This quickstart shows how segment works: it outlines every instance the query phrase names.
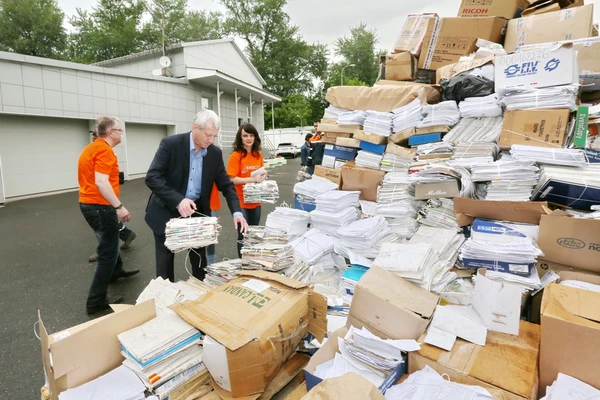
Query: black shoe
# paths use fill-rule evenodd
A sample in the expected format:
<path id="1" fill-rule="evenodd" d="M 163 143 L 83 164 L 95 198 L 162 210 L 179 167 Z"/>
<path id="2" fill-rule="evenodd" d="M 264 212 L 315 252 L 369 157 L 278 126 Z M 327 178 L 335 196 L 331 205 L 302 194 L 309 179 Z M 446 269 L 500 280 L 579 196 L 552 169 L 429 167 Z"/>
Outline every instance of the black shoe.
<path id="1" fill-rule="evenodd" d="M 132 232 L 130 236 L 124 241 L 120 248 L 122 249 L 126 249 L 129 248 L 132 242 L 137 236 L 138 235 L 134 232 Z"/>
<path id="2" fill-rule="evenodd" d="M 111 279 L 110 282 L 116 282 L 118 279 L 123 278 L 125 279 L 133 276 L 139 273 L 141 271 L 138 269 L 136 270 L 132 270 L 126 271 L 124 270 L 120 272 L 115 274 Z"/>
<path id="3" fill-rule="evenodd" d="M 110 309 L 110 304 L 119 304 L 123 302 L 125 300 L 122 296 L 119 296 L 115 297 L 107 298 L 105 303 L 101 304 L 102 305 L 92 306 L 93 307 L 88 306 L 86 307 L 87 313 L 88 314 L 93 314 Z"/>

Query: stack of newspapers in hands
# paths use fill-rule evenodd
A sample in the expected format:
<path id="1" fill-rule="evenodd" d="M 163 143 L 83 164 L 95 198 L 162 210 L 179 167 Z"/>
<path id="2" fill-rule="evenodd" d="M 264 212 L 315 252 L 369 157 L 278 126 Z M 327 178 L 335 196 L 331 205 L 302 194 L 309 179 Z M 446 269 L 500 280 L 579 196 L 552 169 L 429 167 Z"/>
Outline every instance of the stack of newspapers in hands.
<path id="1" fill-rule="evenodd" d="M 177 252 L 194 248 L 204 247 L 218 242 L 218 237 L 221 228 L 216 217 L 195 217 L 191 218 L 174 218 L 168 221 L 166 225 L 165 234 L 166 238 L 164 246 L 173 252 Z"/>
<path id="2" fill-rule="evenodd" d="M 264 202 L 274 204 L 279 198 L 279 191 L 277 183 L 275 180 L 265 180 L 265 181 L 253 183 L 247 183 L 243 186 L 243 190 L 244 202 L 248 204 L 252 204 Z"/>

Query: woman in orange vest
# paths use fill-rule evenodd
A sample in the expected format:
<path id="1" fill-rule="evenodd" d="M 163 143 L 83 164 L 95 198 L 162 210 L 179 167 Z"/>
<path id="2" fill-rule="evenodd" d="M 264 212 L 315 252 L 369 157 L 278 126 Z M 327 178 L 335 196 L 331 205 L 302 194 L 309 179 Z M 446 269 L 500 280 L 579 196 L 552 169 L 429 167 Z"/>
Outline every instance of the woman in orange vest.
<path id="1" fill-rule="evenodd" d="M 250 176 L 252 172 L 259 169 L 264 166 L 263 157 L 261 151 L 261 141 L 257 130 L 252 124 L 244 124 L 238 129 L 233 146 L 233 151 L 228 162 L 227 172 L 235 186 L 238 196 L 243 215 L 250 226 L 255 226 L 260 224 L 261 212 L 261 203 L 253 203 L 249 204 L 244 202 L 243 187 L 246 183 L 255 183 L 264 181 L 266 177 L 266 173 L 254 177 Z M 241 251 L 243 235 L 238 232 L 238 254 L 241 258 Z"/>
<path id="2" fill-rule="evenodd" d="M 221 209 L 220 197 L 218 189 L 214 183 L 213 186 L 210 197 L 210 201 L 211 217 L 217 217 L 217 211 Z M 216 245 L 212 244 L 207 247 L 207 264 L 210 265 L 215 263 Z"/>

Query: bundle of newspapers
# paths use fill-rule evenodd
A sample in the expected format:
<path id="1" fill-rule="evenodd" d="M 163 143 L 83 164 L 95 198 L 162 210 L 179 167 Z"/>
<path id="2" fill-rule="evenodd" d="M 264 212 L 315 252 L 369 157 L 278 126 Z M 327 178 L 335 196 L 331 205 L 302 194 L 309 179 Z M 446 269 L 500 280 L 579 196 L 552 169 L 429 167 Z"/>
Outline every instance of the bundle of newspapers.
<path id="1" fill-rule="evenodd" d="M 168 221 L 166 225 L 165 234 L 166 238 L 164 246 L 173 252 L 177 252 L 194 248 L 206 247 L 208 245 L 217 243 L 221 227 L 216 217 L 195 217 L 191 218 L 174 218 Z"/>
<path id="2" fill-rule="evenodd" d="M 238 263 L 239 259 L 237 260 L 226 260 L 208 265 L 205 268 L 206 273 L 205 277 L 204 282 L 212 286 L 213 287 L 217 287 L 222 285 L 237 277 L 237 272 L 241 270 L 240 264 Z"/>
<path id="3" fill-rule="evenodd" d="M 407 174 L 400 172 L 391 172 L 386 174 L 380 187 L 378 187 L 377 200 L 379 204 L 393 203 L 404 200 L 414 200 L 415 186 L 415 180 Z"/>
<path id="4" fill-rule="evenodd" d="M 468 117 L 500 117 L 503 115 L 503 111 L 496 93 L 482 97 L 469 97 L 459 103 L 460 114 L 463 118 Z"/>
<path id="5" fill-rule="evenodd" d="M 451 100 L 452 101 L 444 101 L 434 105 L 427 105 L 423 106 L 422 113 L 424 116 L 423 122 L 422 120 L 416 128 L 423 128 L 435 126 L 446 125 L 451 127 L 457 124 L 460 119 L 460 112 L 456 102 Z"/>
<path id="6" fill-rule="evenodd" d="M 393 117 L 393 132 L 400 132 L 407 129 L 413 128 L 420 124 L 423 119 L 422 112 L 421 114 L 422 108 L 421 101 L 417 98 L 407 105 L 402 107 L 397 108 L 392 111 Z"/>
<path id="7" fill-rule="evenodd" d="M 253 227 L 249 227 L 249 230 L 244 237 L 241 250 L 242 260 L 250 263 L 240 266 L 244 269 L 259 269 L 273 272 L 277 272 L 289 267 L 293 264 L 293 248 L 287 243 L 288 235 L 282 229 L 275 229 L 264 226 L 257 226 Z"/>
<path id="8" fill-rule="evenodd" d="M 443 137 L 443 141 L 455 144 L 462 143 L 471 143 L 496 142 L 502 131 L 503 117 L 485 117 L 481 118 L 463 118 Z"/>
<path id="9" fill-rule="evenodd" d="M 243 243 L 244 246 L 248 246 L 261 243 L 282 244 L 287 244 L 289 241 L 289 237 L 286 230 L 281 228 L 277 228 L 266 226 L 259 226 L 248 226 L 247 232 L 244 234 Z"/>
<path id="10" fill-rule="evenodd" d="M 471 168 L 473 182 L 490 182 L 486 188 L 485 200 L 491 200 L 524 201 L 528 201 L 532 194 L 534 188 L 538 182 L 538 174 L 539 168 L 529 161 L 498 161 L 493 163 L 473 165 Z"/>
<path id="11" fill-rule="evenodd" d="M 246 183 L 243 188 L 244 203 L 251 204 L 261 203 L 264 202 L 274 204 L 279 198 L 279 191 L 277 183 L 275 180 L 267 180 L 260 182 Z"/>

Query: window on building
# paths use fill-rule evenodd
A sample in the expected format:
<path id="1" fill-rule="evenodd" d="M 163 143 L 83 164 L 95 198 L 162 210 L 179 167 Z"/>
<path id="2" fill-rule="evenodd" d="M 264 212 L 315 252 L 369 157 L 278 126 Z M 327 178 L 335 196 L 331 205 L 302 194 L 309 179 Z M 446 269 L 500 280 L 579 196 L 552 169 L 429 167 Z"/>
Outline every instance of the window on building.
<path id="1" fill-rule="evenodd" d="M 202 109 L 204 110 L 208 109 L 209 110 L 214 110 L 214 105 L 213 98 L 211 97 L 207 97 L 207 96 L 203 94 L 202 97 Z"/>

